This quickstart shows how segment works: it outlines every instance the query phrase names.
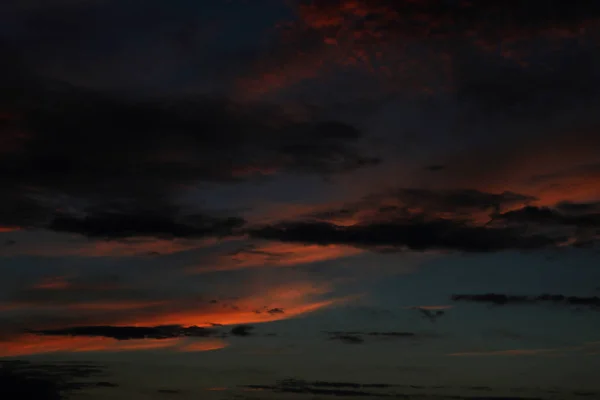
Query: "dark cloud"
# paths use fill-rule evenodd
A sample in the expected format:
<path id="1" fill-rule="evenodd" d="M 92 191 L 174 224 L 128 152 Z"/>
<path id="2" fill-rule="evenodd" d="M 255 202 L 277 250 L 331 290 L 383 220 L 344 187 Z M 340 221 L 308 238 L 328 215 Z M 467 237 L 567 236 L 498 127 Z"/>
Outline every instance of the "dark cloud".
<path id="1" fill-rule="evenodd" d="M 573 395 L 583 397 L 597 396 L 599 394 L 598 392 L 586 391 L 575 391 L 574 390 Z"/>
<path id="2" fill-rule="evenodd" d="M 120 211 L 104 211 L 97 214 L 90 214 L 80 217 L 72 215 L 57 215 L 46 228 L 58 232 L 76 233 L 92 238 L 117 239 L 131 237 L 184 238 L 199 238 L 211 236 L 228 236 L 233 234 L 236 228 L 242 227 L 246 223 L 243 219 L 235 217 L 221 217 L 197 214 L 193 215 L 182 215 L 158 209 L 147 213 Z"/>
<path id="3" fill-rule="evenodd" d="M 360 336 L 359 336 L 352 334 L 334 333 L 336 334 L 330 334 L 329 340 L 334 340 L 339 341 L 343 343 L 350 344 L 360 344 L 364 343 L 364 339 Z"/>
<path id="4" fill-rule="evenodd" d="M 351 397 L 389 397 L 410 399 L 420 397 L 435 399 L 480 400 L 543 400 L 540 398 L 524 397 L 476 396 L 464 396 L 439 393 L 439 389 L 450 389 L 450 387 L 378 383 L 340 382 L 318 381 L 311 381 L 289 378 L 278 381 L 274 384 L 254 384 L 241 386 L 242 388 L 254 390 L 269 391 L 277 393 L 291 393 L 324 396 Z M 492 391 L 492 388 L 484 386 L 469 386 L 458 388 L 474 391 Z M 424 390 L 433 390 L 434 392 L 423 393 Z M 399 392 L 398 389 L 403 389 L 407 392 Z"/>
<path id="5" fill-rule="evenodd" d="M 458 294 L 452 295 L 451 300 L 458 302 L 462 302 L 483 303 L 492 304 L 497 306 L 512 305 L 539 304 L 546 304 L 560 306 L 585 307 L 596 310 L 600 310 L 600 297 L 595 296 L 591 297 L 568 296 L 557 294 L 543 294 L 538 296 L 516 295 L 512 295 L 491 293 L 485 294 Z"/>
<path id="6" fill-rule="evenodd" d="M 600 238 L 600 214 L 595 203 L 560 203 L 552 207 L 533 206 L 528 204 L 537 201 L 535 197 L 512 192 L 493 193 L 466 189 L 440 190 L 401 188 L 366 196 L 362 200 L 333 209 L 323 210 L 312 213 L 298 219 L 249 228 L 248 232 L 251 237 L 289 242 L 326 245 L 340 244 L 378 251 L 398 251 L 407 250 L 420 251 L 437 250 L 467 252 L 493 252 L 511 250 L 538 250 L 563 247 L 594 247 Z M 352 226 L 346 222 L 350 217 L 353 221 Z"/>
<path id="7" fill-rule="evenodd" d="M 507 191 L 499 193 L 486 192 L 473 189 L 460 189 L 436 190 L 417 188 L 394 188 L 378 193 L 373 193 L 356 202 L 347 204 L 341 208 L 322 211 L 308 215 L 306 217 L 321 220 L 358 216 L 365 212 L 369 211 L 369 218 L 374 219 L 406 218 L 419 213 L 434 216 L 440 213 L 449 214 L 456 218 L 465 216 L 469 217 L 472 213 L 490 211 L 497 211 L 510 207 L 527 204 L 537 199 L 533 196 Z"/>
<path id="8" fill-rule="evenodd" d="M 84 388 L 97 386 L 112 387 L 119 386 L 113 383 L 104 381 L 96 382 L 91 378 L 104 373 L 104 367 L 81 363 L 50 364 L 34 363 L 19 361 L 0 361 L 0 398 L 10 400 L 57 400 L 66 399 L 70 393 Z"/>
<path id="9" fill-rule="evenodd" d="M 457 213 L 464 211 L 483 211 L 493 209 L 500 209 L 509 206 L 521 204 L 534 201 L 535 197 L 508 191 L 500 193 L 495 193 L 485 192 L 473 189 L 434 190 L 413 188 L 401 188 L 392 190 L 390 194 L 398 198 L 401 203 L 408 207 L 419 207 L 431 212 L 436 211 L 445 211 Z"/>
<path id="10" fill-rule="evenodd" d="M 391 339 L 418 339 L 431 336 L 425 334 L 421 334 L 413 332 L 391 331 L 383 331 L 379 332 L 375 331 L 368 332 L 358 331 L 329 331 L 325 333 L 329 336 L 329 340 L 339 341 L 348 344 L 361 344 L 365 342 L 366 338 Z"/>
<path id="11" fill-rule="evenodd" d="M 272 308 L 267 311 L 267 313 L 272 314 L 281 314 L 285 313 L 285 310 L 281 308 Z"/>
<path id="12" fill-rule="evenodd" d="M 581 214 L 600 213 L 600 202 L 577 203 L 573 202 L 561 202 L 556 205 L 556 208 L 558 211 L 570 214 L 576 214 L 574 215 Z"/>
<path id="13" fill-rule="evenodd" d="M 185 327 L 178 325 L 168 325 L 166 326 L 147 327 L 127 326 L 90 326 L 74 327 L 59 329 L 32 331 L 31 332 L 39 335 L 60 336 L 80 336 L 105 337 L 120 340 L 145 339 L 165 339 L 183 337 L 206 337 L 218 335 L 218 331 L 212 329 L 202 328 L 194 326 L 189 327 Z"/>
<path id="14" fill-rule="evenodd" d="M 445 315 L 445 311 L 443 310 L 432 310 L 425 308 L 416 307 L 416 311 L 417 309 L 425 319 L 426 318 L 432 322 L 436 322 L 437 319 Z"/>
<path id="15" fill-rule="evenodd" d="M 172 395 L 180 394 L 181 392 L 181 390 L 175 389 L 159 389 L 158 388 L 157 393 L 163 394 Z"/>
<path id="16" fill-rule="evenodd" d="M 306 6 L 301 10 L 315 23 L 315 27 L 322 27 L 334 30 L 338 28 L 333 17 L 338 13 L 353 14 L 360 20 L 343 21 L 353 24 L 356 30 L 375 30 L 380 33 L 379 37 L 388 35 L 400 35 L 404 38 L 436 39 L 454 37 L 499 41 L 509 36 L 510 39 L 525 38 L 540 34 L 556 35 L 579 34 L 583 23 L 600 18 L 600 6 L 588 0 L 560 0 L 542 4 L 523 0 L 507 2 L 496 0 L 481 2 L 434 2 L 427 0 L 421 0 L 406 2 L 397 2 L 393 0 L 369 0 L 328 2 L 327 0 L 308 0 L 300 3 Z M 366 36 L 375 41 L 378 37 Z M 490 18 L 490 24 L 483 23 Z M 324 22 L 331 21 L 330 25 Z"/>
<path id="17" fill-rule="evenodd" d="M 3 116 L 0 125 L 0 140 L 4 145 L 0 155 L 0 172 L 6 177 L 1 186 L 0 225 L 29 228 L 43 228 L 97 237 L 150 236 L 193 237 L 227 234 L 244 221 L 229 215 L 208 214 L 202 210 L 186 210 L 177 206 L 180 197 L 187 189 L 209 184 L 238 182 L 262 176 L 288 173 L 330 176 L 377 163 L 377 159 L 363 153 L 360 143 L 363 135 L 356 128 L 340 122 L 312 119 L 297 120 L 275 106 L 242 104 L 222 98 L 177 97 L 147 98 L 100 93 L 42 79 L 31 74 L 18 58 L 18 51 L 5 58 L 4 72 L 0 78 L 0 112 Z"/>
<path id="18" fill-rule="evenodd" d="M 260 227 L 249 231 L 252 237 L 287 242 L 309 243 L 323 245 L 340 244 L 375 250 L 411 250 L 415 251 L 442 250 L 469 252 L 489 252 L 511 250 L 536 250 L 555 247 L 565 239 L 555 238 L 541 234 L 528 234 L 521 229 L 507 228 L 489 228 L 481 226 L 471 226 L 463 222 L 440 219 L 429 221 L 416 218 L 406 220 L 344 226 L 319 222 L 284 222 L 276 225 Z"/>
<path id="19" fill-rule="evenodd" d="M 115 383 L 106 381 L 101 381 L 94 384 L 98 387 L 102 387 L 109 388 L 119 387 L 119 385 Z"/>
<path id="20" fill-rule="evenodd" d="M 585 41 L 565 40 L 565 43 L 570 43 L 572 47 L 566 51 L 547 52 L 543 57 L 532 60 L 525 65 L 487 53 L 476 55 L 471 53 L 467 56 L 457 57 L 454 67 L 454 80 L 456 93 L 459 99 L 493 115 L 503 114 L 518 118 L 540 117 L 549 112 L 563 112 L 599 103 L 598 90 L 600 86 L 600 75 L 594 67 L 600 60 L 593 46 L 584 45 Z M 521 57 L 529 59 L 529 54 L 523 52 Z"/>
<path id="21" fill-rule="evenodd" d="M 243 386 L 244 388 L 274 391 L 278 393 L 292 393 L 314 395 L 326 395 L 342 397 L 386 397 L 390 394 L 383 393 L 371 392 L 357 389 L 363 388 L 367 388 L 368 386 L 341 383 L 337 384 L 332 382 L 310 382 L 294 379 L 286 379 L 277 382 L 275 385 L 249 385 Z M 381 388 L 377 386 L 376 388 Z"/>
<path id="22" fill-rule="evenodd" d="M 569 226 L 585 228 L 600 228 L 600 213 L 581 213 L 586 208 L 594 210 L 595 204 L 560 203 L 556 208 L 546 207 L 539 207 L 529 206 L 519 209 L 496 215 L 493 219 L 505 221 L 509 223 Z"/>
<path id="23" fill-rule="evenodd" d="M 372 336 L 388 337 L 407 338 L 413 338 L 417 337 L 417 334 L 412 332 L 369 332 L 365 335 Z"/>
<path id="24" fill-rule="evenodd" d="M 496 113 L 513 112 L 538 116 L 547 108 L 552 110 L 579 105 L 593 97 L 598 100 L 596 89 L 600 81 L 596 66 L 598 60 L 596 44 L 600 15 L 600 8 L 590 0 L 539 2 L 523 0 L 509 1 L 444 1 L 344 0 L 335 2 L 304 0 L 298 8 L 300 22 L 295 25 L 294 44 L 305 42 L 327 43 L 341 53 L 339 63 L 343 65 L 365 65 L 375 71 L 383 62 L 386 73 L 386 84 L 401 83 L 401 90 L 415 86 L 419 89 L 437 87 L 449 87 L 455 90 L 460 100 L 465 100 L 477 107 Z M 411 51 L 412 44 L 417 45 L 422 51 Z M 287 62 L 302 64 L 300 59 Z"/>
<path id="25" fill-rule="evenodd" d="M 232 335 L 236 336 L 240 336 L 244 337 L 253 335 L 253 333 L 254 327 L 250 325 L 239 325 L 237 326 L 232 328 L 230 332 Z"/>

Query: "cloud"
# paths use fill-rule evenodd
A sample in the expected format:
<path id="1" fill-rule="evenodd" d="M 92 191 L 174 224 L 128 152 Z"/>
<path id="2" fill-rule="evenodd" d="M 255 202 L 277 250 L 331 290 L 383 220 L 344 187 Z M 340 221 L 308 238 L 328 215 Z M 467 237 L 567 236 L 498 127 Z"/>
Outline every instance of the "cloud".
<path id="1" fill-rule="evenodd" d="M 533 202 L 536 198 L 528 195 L 506 191 L 498 193 L 486 192 L 474 189 L 441 189 L 403 188 L 393 188 L 370 194 L 358 201 L 348 203 L 341 207 L 317 211 L 303 216 L 307 219 L 343 224 L 394 219 L 405 219 L 411 216 L 418 216 L 423 214 L 428 217 L 450 217 L 456 219 L 471 218 L 482 215 L 486 218 L 490 212 L 509 209 Z"/>
<path id="2" fill-rule="evenodd" d="M 270 224 L 249 226 L 247 231 L 251 238 L 275 240 L 287 243 L 327 246 L 351 246 L 359 249 L 381 251 L 430 251 L 493 252 L 509 250 L 539 250 L 563 247 L 593 247 L 600 238 L 600 214 L 596 212 L 596 203 L 559 202 L 551 206 L 530 205 L 539 201 L 536 197 L 508 191 L 498 193 L 486 192 L 474 189 L 433 189 L 401 188 L 382 191 L 366 196 L 361 200 L 304 214 L 290 220 L 274 221 Z"/>
<path id="3" fill-rule="evenodd" d="M 93 238 L 114 239 L 132 237 L 182 238 L 202 238 L 212 236 L 227 236 L 232 235 L 235 229 L 243 226 L 245 222 L 243 219 L 234 217 L 222 218 L 204 215 L 185 215 L 180 218 L 186 222 L 177 221 L 177 217 L 161 210 L 156 210 L 151 213 L 121 212 L 103 212 L 96 214 L 88 214 L 84 217 L 78 217 L 71 215 L 57 215 L 47 227 L 47 229 L 58 232 L 76 233 Z"/>
<path id="4" fill-rule="evenodd" d="M 555 87 L 569 92 L 569 99 L 577 93 L 590 94 L 586 81 L 597 82 L 592 62 L 552 63 L 553 68 L 547 68 L 548 64 L 537 65 L 530 61 L 541 53 L 553 56 L 564 48 L 583 47 L 584 39 L 592 39 L 600 18 L 600 9 L 586 0 L 579 0 L 574 3 L 564 0 L 547 5 L 536 5 L 523 1 L 458 2 L 440 3 L 427 0 L 398 2 L 391 0 L 345 0 L 336 2 L 304 0 L 295 9 L 298 19 L 281 23 L 281 36 L 267 56 L 258 61 L 252 75 L 242 80 L 243 92 L 258 97 L 286 90 L 297 90 L 299 84 L 308 81 L 322 82 L 319 78 L 341 75 L 338 71 L 362 72 L 379 78 L 372 81 L 383 93 L 412 91 L 427 92 L 443 89 L 456 89 L 461 96 L 472 96 L 473 103 L 494 103 L 504 110 L 513 102 L 524 99 L 534 106 L 542 102 L 564 103 L 562 96 L 545 96 Z M 499 67 L 486 65 L 476 58 L 494 59 L 497 64 L 508 64 L 507 71 L 498 72 Z M 515 72 L 509 70 L 512 65 L 519 71 L 530 67 L 533 72 Z M 572 76 L 578 81 L 575 85 L 567 76 Z M 494 20 L 489 25 L 481 21 Z M 496 79 L 489 77 L 496 72 Z M 499 92 L 494 96 L 486 94 Z"/>
<path id="5" fill-rule="evenodd" d="M 40 354 L 63 353 L 106 352 L 116 352 L 161 350 L 183 352 L 194 352 L 215 350 L 227 347 L 227 343 L 218 339 L 203 339 L 173 336 L 166 338 L 132 338 L 126 339 L 103 336 L 100 331 L 97 335 L 78 335 L 77 328 L 73 330 L 75 334 L 71 335 L 67 334 L 68 330 L 65 328 L 64 332 L 30 333 L 9 336 L 0 340 L 0 357 L 13 357 Z"/>
<path id="6" fill-rule="evenodd" d="M 35 331 L 30 332 L 35 334 L 53 336 L 73 336 L 104 337 L 119 340 L 150 339 L 165 339 L 183 337 L 207 337 L 216 335 L 218 331 L 211 329 L 197 327 L 169 326 L 146 327 L 130 326 L 88 326 L 86 327 L 74 327 L 62 329 Z"/>
<path id="7" fill-rule="evenodd" d="M 392 331 L 373 331 L 369 332 L 359 331 L 329 331 L 325 333 L 329 336 L 329 340 L 339 341 L 346 344 L 361 344 L 365 342 L 367 338 L 390 339 L 419 339 L 429 337 L 432 335 L 412 332 Z"/>
<path id="8" fill-rule="evenodd" d="M 543 294 L 538 296 L 516 295 L 512 295 L 491 293 L 485 294 L 455 294 L 451 297 L 453 301 L 460 302 L 467 302 L 492 304 L 497 306 L 514 305 L 541 304 L 547 304 L 555 306 L 585 307 L 594 310 L 600 310 L 600 297 L 595 296 L 591 297 L 567 296 L 559 294 Z"/>
<path id="9" fill-rule="evenodd" d="M 417 310 L 421 313 L 423 317 L 428 319 L 432 322 L 436 322 L 437 319 L 445 315 L 446 311 L 445 310 L 437 309 L 439 310 L 434 310 L 427 308 L 416 307 L 416 311 Z"/>
<path id="10" fill-rule="evenodd" d="M 362 132 L 342 122 L 321 120 L 316 117 L 300 120 L 271 105 L 240 104 L 224 98 L 173 97 L 154 99 L 132 99 L 45 81 L 30 75 L 25 67 L 18 75 L 25 81 L 18 95 L 4 90 L 0 103 L 8 116 L 0 128 L 0 140 L 14 143 L 10 151 L 0 153 L 0 171 L 10 177 L 1 185 L 0 226 L 7 228 L 34 228 L 79 234 L 97 238 L 123 238 L 136 236 L 197 238 L 228 235 L 243 224 L 243 220 L 222 210 L 204 210 L 182 206 L 179 200 L 186 191 L 200 184 L 231 183 L 252 180 L 266 170 L 270 174 L 330 175 L 350 171 L 378 163 L 377 157 L 362 154 Z M 1 86 L 13 87 L 16 77 L 9 74 L 2 77 Z"/>
<path id="11" fill-rule="evenodd" d="M 375 384 L 373 385 L 366 385 L 329 382 L 320 381 L 312 382 L 294 379 L 286 379 L 277 382 L 275 385 L 246 385 L 242 388 L 257 390 L 267 390 L 280 393 L 292 393 L 314 395 L 328 395 L 342 397 L 386 397 L 390 394 L 372 391 L 358 390 L 361 389 L 379 389 L 388 387 Z"/>
<path id="12" fill-rule="evenodd" d="M 218 339 L 208 340 L 196 341 L 184 344 L 179 346 L 176 350 L 182 352 L 200 352 L 217 350 L 222 349 L 228 346 L 228 343 L 222 340 Z"/>
<path id="13" fill-rule="evenodd" d="M 399 384 L 375 383 L 320 381 L 310 381 L 299 379 L 289 378 L 278 381 L 274 384 L 253 384 L 240 386 L 247 391 L 271 391 L 277 393 L 292 393 L 313 396 L 362 397 L 390 397 L 403 398 L 424 397 L 434 399 L 481 400 L 503 399 L 512 400 L 535 400 L 530 397 L 501 397 L 492 395 L 485 397 L 480 396 L 456 395 L 456 391 L 443 393 L 438 390 L 443 389 L 453 389 L 475 391 L 491 391 L 495 389 L 485 386 L 470 386 L 464 387 L 434 386 Z M 402 392 L 398 391 L 403 388 Z"/>
<path id="14" fill-rule="evenodd" d="M 182 292 L 180 287 L 171 288 L 163 286 L 158 288 L 141 284 L 136 280 L 101 275 L 97 276 L 44 278 L 28 287 L 4 291 L 5 297 L 0 303 L 0 318 L 7 330 L 12 326 L 21 329 L 45 330 L 70 326 L 161 326 L 170 325 L 210 327 L 216 325 L 232 325 L 262 323 L 292 318 L 319 310 L 337 304 L 347 302 L 350 298 L 334 297 L 328 285 L 299 281 L 285 284 L 271 285 L 267 282 L 237 286 L 239 293 L 233 300 L 230 291 L 233 287 L 229 283 L 226 288 L 228 296 L 221 295 L 214 289 L 206 294 L 198 293 L 197 289 Z M 12 311 L 18 311 L 19 315 L 17 319 Z M 266 312 L 256 313 L 258 309 Z"/>
<path id="15" fill-rule="evenodd" d="M 510 350 L 487 351 L 469 352 L 463 352 L 447 354 L 450 356 L 459 357 L 499 356 L 529 356 L 542 355 L 559 351 L 558 349 L 512 349 Z"/>
<path id="16" fill-rule="evenodd" d="M 0 361 L 0 396 L 5 399 L 36 400 L 61 400 L 73 392 L 84 388 L 97 386 L 110 387 L 119 386 L 111 382 L 93 380 L 93 378 L 104 373 L 104 368 L 98 365 L 79 363 L 59 363 L 55 364 L 33 363 L 22 361 Z M 87 381 L 82 381 L 83 377 Z"/>
<path id="17" fill-rule="evenodd" d="M 589 213 L 585 214 L 569 212 L 564 210 L 572 210 L 577 208 L 578 203 L 561 203 L 555 208 L 530 206 L 500 214 L 496 215 L 493 219 L 505 221 L 509 223 L 526 224 L 531 224 L 563 226 L 571 226 L 579 228 L 600 228 L 600 213 Z M 590 207 L 593 205 L 583 204 L 582 207 Z"/>
<path id="18" fill-rule="evenodd" d="M 572 2 L 561 0 L 548 7 L 535 7 L 525 1 L 503 2 L 499 0 L 482 3 L 461 2 L 435 5 L 428 1 L 396 2 L 392 0 L 327 2 L 326 0 L 302 2 L 299 8 L 304 23 L 315 29 L 320 29 L 334 33 L 353 35 L 361 31 L 367 40 L 377 40 L 392 34 L 399 35 L 406 38 L 436 39 L 450 37 L 462 37 L 474 40 L 502 40 L 509 41 L 532 37 L 538 34 L 554 36 L 566 36 L 579 34 L 582 23 L 599 18 L 600 8 L 584 0 Z M 488 26 L 483 24 L 482 19 L 491 15 L 502 15 L 508 19 L 497 18 Z M 350 31 L 339 31 L 344 26 L 349 27 Z"/>
<path id="19" fill-rule="evenodd" d="M 335 334 L 330 334 L 329 340 L 334 340 L 339 341 L 343 343 L 350 344 L 360 344 L 364 343 L 364 339 L 360 336 L 353 334 L 337 333 L 333 333 Z"/>
<path id="20" fill-rule="evenodd" d="M 233 327 L 230 332 L 232 335 L 237 336 L 243 336 L 241 337 L 249 336 L 253 335 L 252 331 L 254 330 L 254 327 L 249 325 L 238 325 L 240 326 Z"/>
<path id="21" fill-rule="evenodd" d="M 359 254 L 360 250 L 347 246 L 335 246 L 303 245 L 288 243 L 267 242 L 255 244 L 251 243 L 243 245 L 233 251 L 211 257 L 206 261 L 197 262 L 199 265 L 188 268 L 189 273 L 207 273 L 217 271 L 230 271 L 251 268 L 278 267 L 289 267 L 320 262 L 353 256 Z"/>
<path id="22" fill-rule="evenodd" d="M 117 238 L 112 240 L 96 240 L 82 236 L 76 236 L 71 233 L 62 233 L 47 231 L 38 231 L 33 234 L 29 231 L 19 231 L 19 240 L 8 247 L 0 248 L 0 256 L 6 257 L 23 256 L 56 257 L 88 257 L 92 258 L 103 257 L 156 257 L 193 250 L 202 249 L 217 243 L 237 239 L 233 237 L 227 238 L 222 237 L 188 238 L 177 238 L 165 233 L 160 234 L 168 238 L 162 239 L 147 237 Z"/>
<path id="23" fill-rule="evenodd" d="M 406 220 L 344 226 L 326 223 L 294 221 L 249 230 L 251 237 L 289 242 L 328 245 L 349 245 L 372 250 L 409 250 L 416 251 L 441 250 L 467 252 L 490 252 L 512 250 L 537 250 L 556 247 L 565 240 L 561 238 L 554 238 L 540 234 L 528 234 L 520 230 L 508 228 L 488 228 L 481 226 L 473 226 L 457 221 L 439 219 L 428 221 L 413 218 Z"/>
<path id="24" fill-rule="evenodd" d="M 0 337 L 0 356 L 9 356 L 27 354 L 68 352 L 157 350 L 174 351 L 206 351 L 224 347 L 226 343 L 219 341 L 228 336 L 248 336 L 254 333 L 249 325 L 294 318 L 349 300 L 332 297 L 329 289 L 306 283 L 282 284 L 273 287 L 261 283 L 260 287 L 240 288 L 240 294 L 234 298 L 230 295 L 231 283 L 226 286 L 229 296 L 218 296 L 217 291 L 203 297 L 193 292 L 170 291 L 164 286 L 158 292 L 152 287 L 132 286 L 126 281 L 79 280 L 68 278 L 42 280 L 26 289 L 6 294 L 8 298 L 0 303 L 0 323 L 2 330 Z M 275 311 L 256 314 L 257 309 Z"/>

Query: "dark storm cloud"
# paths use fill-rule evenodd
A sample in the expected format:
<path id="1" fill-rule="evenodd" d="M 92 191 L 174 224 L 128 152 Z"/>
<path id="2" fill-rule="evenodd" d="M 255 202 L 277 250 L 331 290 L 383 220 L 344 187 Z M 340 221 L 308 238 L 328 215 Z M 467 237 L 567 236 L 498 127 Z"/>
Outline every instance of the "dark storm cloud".
<path id="1" fill-rule="evenodd" d="M 347 226 L 339 226 L 334 224 L 321 222 L 285 222 L 275 225 L 257 228 L 249 231 L 252 237 L 288 242 L 309 243 L 322 245 L 339 244 L 348 245 L 375 250 L 411 250 L 416 251 L 443 250 L 467 252 L 489 252 L 511 250 L 536 250 L 554 247 L 564 240 L 554 238 L 540 234 L 527 234 L 520 229 L 508 228 L 489 228 L 481 226 L 472 226 L 460 221 L 438 219 L 430 221 L 414 218 L 405 220 Z"/>
<path id="2" fill-rule="evenodd" d="M 21 361 L 0 361 L 0 398 L 10 400 L 55 400 L 66 399 L 70 393 L 84 388 L 97 386 L 110 387 L 117 387 L 114 383 L 104 381 L 96 382 L 89 379 L 104 373 L 104 368 L 99 366 L 81 363 L 49 364 L 33 363 Z"/>
<path id="3" fill-rule="evenodd" d="M 40 335 L 59 336 L 74 336 L 105 337 L 120 340 L 147 339 L 164 339 L 184 337 L 205 337 L 214 336 L 218 334 L 217 330 L 197 327 L 185 327 L 178 325 L 168 325 L 164 326 L 149 327 L 127 326 L 91 326 L 73 327 L 62 329 L 58 329 L 34 331 L 29 332 Z"/>
<path id="4" fill-rule="evenodd" d="M 241 219 L 227 215 L 208 215 L 200 210 L 183 210 L 176 207 L 178 195 L 199 184 L 239 182 L 259 176 L 287 173 L 327 175 L 349 171 L 377 163 L 377 158 L 362 154 L 359 144 L 362 136 L 354 127 L 335 121 L 295 120 L 272 105 L 240 105 L 227 99 L 205 98 L 137 98 L 99 93 L 45 80 L 28 73 L 27 66 L 20 62 L 18 52 L 6 50 L 7 54 L 0 79 L 0 110 L 2 114 L 0 141 L 5 144 L 0 154 L 0 171 L 5 178 L 0 187 L 0 225 L 10 227 L 45 228 L 97 237 L 114 238 L 131 236 L 197 237 L 226 234 L 243 223 Z"/>
<path id="5" fill-rule="evenodd" d="M 459 302 L 485 303 L 499 306 L 512 305 L 545 304 L 556 306 L 584 307 L 596 310 L 600 310 L 600 297 L 595 296 L 591 297 L 567 296 L 559 294 L 543 294 L 538 296 L 516 295 L 512 295 L 492 293 L 485 294 L 455 294 L 450 298 L 454 301 Z"/>

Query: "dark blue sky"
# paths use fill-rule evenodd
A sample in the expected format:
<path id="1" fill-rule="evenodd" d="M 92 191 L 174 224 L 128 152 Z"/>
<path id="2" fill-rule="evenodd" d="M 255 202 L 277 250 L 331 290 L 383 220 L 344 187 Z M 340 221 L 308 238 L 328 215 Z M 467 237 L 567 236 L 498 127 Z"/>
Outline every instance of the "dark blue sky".
<path id="1" fill-rule="evenodd" d="M 600 398 L 595 372 L 600 366 L 600 142 L 598 108 L 600 104 L 600 4 L 594 1 L 284 0 L 253 1 L 7 0 L 0 7 L 0 341 L 0 397 L 12 399 L 99 399 L 343 397 L 419 396 L 434 399 L 547 399 Z"/>

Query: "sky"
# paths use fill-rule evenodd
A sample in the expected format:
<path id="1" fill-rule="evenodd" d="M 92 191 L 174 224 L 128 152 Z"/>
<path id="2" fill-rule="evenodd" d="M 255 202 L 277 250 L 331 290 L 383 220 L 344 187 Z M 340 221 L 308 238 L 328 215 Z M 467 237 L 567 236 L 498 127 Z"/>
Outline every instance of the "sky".
<path id="1" fill-rule="evenodd" d="M 498 400 L 600 399 L 600 113 L 600 2 L 593 0 L 145 0 L 3 0 L 0 11 L 0 398 L 9 400 L 200 399 L 229 400 L 363 398 Z"/>

